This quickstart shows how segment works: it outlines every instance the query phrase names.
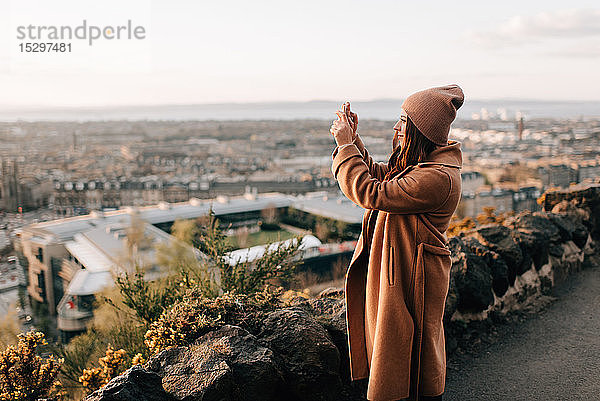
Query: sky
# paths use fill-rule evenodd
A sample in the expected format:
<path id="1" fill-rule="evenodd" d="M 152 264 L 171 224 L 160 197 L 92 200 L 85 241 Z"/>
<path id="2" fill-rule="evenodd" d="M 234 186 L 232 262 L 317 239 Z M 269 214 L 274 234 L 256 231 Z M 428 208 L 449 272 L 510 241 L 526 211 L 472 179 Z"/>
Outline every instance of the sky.
<path id="1" fill-rule="evenodd" d="M 6 108 L 50 106 L 101 106 L 328 100 L 346 99 L 360 101 L 384 98 L 403 98 L 420 89 L 452 83 L 460 84 L 467 98 L 480 99 L 600 100 L 600 7 L 597 1 L 422 1 L 347 0 L 343 1 L 266 1 L 104 0 L 100 2 L 65 0 L 0 0 L 0 106 Z M 96 40 L 89 46 L 88 39 L 43 40 L 47 42 L 72 43 L 72 52 L 27 53 L 20 50 L 20 46 L 40 40 L 18 37 L 18 26 L 81 26 L 84 21 L 101 29 L 130 23 L 144 30 L 143 39 Z"/>

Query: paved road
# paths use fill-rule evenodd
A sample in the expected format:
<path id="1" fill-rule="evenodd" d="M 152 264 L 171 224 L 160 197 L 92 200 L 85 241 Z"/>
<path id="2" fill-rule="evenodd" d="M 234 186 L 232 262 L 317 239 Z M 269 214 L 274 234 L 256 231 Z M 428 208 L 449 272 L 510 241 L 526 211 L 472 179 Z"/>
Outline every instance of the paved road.
<path id="1" fill-rule="evenodd" d="M 558 298 L 535 315 L 507 330 L 500 339 L 476 355 L 462 355 L 448 362 L 445 401 L 484 400 L 488 401 L 537 400 L 549 401 L 554 400 L 600 400 L 600 267 L 593 267 L 572 275 L 569 279 L 554 289 L 553 296 Z"/>

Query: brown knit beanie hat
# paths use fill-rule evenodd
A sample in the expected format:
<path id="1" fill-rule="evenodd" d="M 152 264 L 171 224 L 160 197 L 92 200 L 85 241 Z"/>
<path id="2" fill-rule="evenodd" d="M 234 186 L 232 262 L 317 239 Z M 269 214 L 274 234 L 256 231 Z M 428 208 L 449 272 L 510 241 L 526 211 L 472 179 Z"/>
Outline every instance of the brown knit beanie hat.
<path id="1" fill-rule="evenodd" d="M 425 136 L 430 140 L 440 146 L 446 146 L 451 123 L 455 120 L 457 110 L 462 106 L 464 99 L 464 95 L 462 89 L 456 84 L 442 86 L 426 89 L 415 93 L 411 95 L 403 102 L 402 107 L 410 119 L 421 132 Z"/>

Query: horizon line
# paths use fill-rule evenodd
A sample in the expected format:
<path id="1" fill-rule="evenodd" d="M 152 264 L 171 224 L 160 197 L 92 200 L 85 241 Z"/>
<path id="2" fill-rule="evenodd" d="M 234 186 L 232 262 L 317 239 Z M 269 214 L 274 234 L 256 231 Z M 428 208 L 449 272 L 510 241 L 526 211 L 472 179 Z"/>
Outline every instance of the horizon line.
<path id="1" fill-rule="evenodd" d="M 0 104 L 1 108 L 16 110 L 33 109 L 105 109 L 119 107 L 141 108 L 146 107 L 166 107 L 199 106 L 243 105 L 287 104 L 331 103 L 342 102 L 344 100 L 320 99 L 312 99 L 310 100 L 276 100 L 254 101 L 234 101 L 212 102 L 164 103 L 154 103 L 150 104 L 136 103 L 109 104 L 95 105 L 50 105 L 46 104 L 30 105 L 18 105 Z M 476 98 L 465 101 L 465 105 L 468 102 L 526 102 L 549 103 L 600 103 L 600 99 L 594 100 L 558 100 L 527 98 L 502 97 L 496 98 Z M 357 103 L 392 102 L 400 102 L 406 98 L 399 98 L 381 97 L 368 100 L 356 100 L 352 102 Z"/>

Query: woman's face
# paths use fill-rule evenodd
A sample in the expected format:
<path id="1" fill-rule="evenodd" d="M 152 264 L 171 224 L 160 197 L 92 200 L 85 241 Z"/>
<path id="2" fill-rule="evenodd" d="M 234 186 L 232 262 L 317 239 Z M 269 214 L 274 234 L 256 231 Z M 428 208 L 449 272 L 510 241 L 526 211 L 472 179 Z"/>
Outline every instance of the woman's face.
<path id="1" fill-rule="evenodd" d="M 393 145 L 392 143 L 393 148 L 392 150 L 396 149 L 397 146 L 403 143 L 406 130 L 407 114 L 402 108 L 400 118 L 393 128 L 395 132 L 393 139 Z"/>

